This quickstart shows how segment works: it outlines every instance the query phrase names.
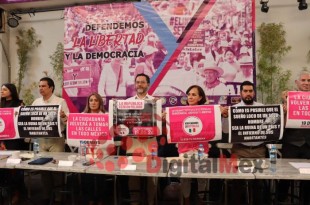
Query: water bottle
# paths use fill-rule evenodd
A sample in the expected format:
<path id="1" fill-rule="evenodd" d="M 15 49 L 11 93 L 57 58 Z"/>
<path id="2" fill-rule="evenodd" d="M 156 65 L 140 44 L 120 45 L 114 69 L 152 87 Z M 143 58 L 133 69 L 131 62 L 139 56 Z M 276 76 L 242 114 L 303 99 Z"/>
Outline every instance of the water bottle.
<path id="1" fill-rule="evenodd" d="M 33 144 L 33 149 L 34 157 L 37 158 L 39 153 L 40 148 L 39 143 L 39 139 L 35 138 L 34 137 Z"/>
<path id="2" fill-rule="evenodd" d="M 79 153 L 80 159 L 82 162 L 86 162 L 86 158 L 87 150 L 86 142 L 82 140 L 80 142 Z"/>
<path id="3" fill-rule="evenodd" d="M 152 168 L 156 168 L 157 164 L 157 148 L 156 144 L 154 144 L 152 145 L 151 154 L 151 164 Z"/>
<path id="4" fill-rule="evenodd" d="M 277 158 L 277 150 L 275 145 L 273 144 L 272 144 L 269 150 L 269 156 L 270 164 L 276 164 Z"/>
<path id="5" fill-rule="evenodd" d="M 202 160 L 204 157 L 204 149 L 203 144 L 199 144 L 198 151 L 198 160 Z"/>
<path id="6" fill-rule="evenodd" d="M 270 163 L 270 171 L 273 173 L 275 173 L 277 169 L 276 164 L 274 163 Z"/>

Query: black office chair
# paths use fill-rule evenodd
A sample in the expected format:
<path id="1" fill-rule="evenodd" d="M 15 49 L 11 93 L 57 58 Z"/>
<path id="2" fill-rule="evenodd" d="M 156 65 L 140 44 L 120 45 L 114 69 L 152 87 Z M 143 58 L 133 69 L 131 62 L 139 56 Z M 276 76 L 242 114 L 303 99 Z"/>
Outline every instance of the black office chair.
<path id="1" fill-rule="evenodd" d="M 6 204 L 11 205 L 12 203 L 12 188 L 9 184 L 3 183 L 4 184 L 0 184 L 0 204 Z M 5 203 L 6 202 L 8 203 Z"/>
<path id="2" fill-rule="evenodd" d="M 72 205 L 76 204 L 75 203 L 75 193 L 79 191 L 80 186 L 81 182 L 81 178 L 79 173 L 75 173 L 67 172 L 69 173 L 64 173 L 63 185 L 58 186 L 53 188 L 52 192 L 51 192 L 49 204 L 52 205 L 55 203 L 55 199 L 57 194 L 61 195 L 62 199 L 62 202 L 67 202 L 68 197 L 66 196 L 69 196 L 71 204 Z M 74 145 L 69 145 L 66 141 L 66 146 L 68 146 L 71 152 L 76 154 L 78 150 L 78 146 Z"/>
<path id="3" fill-rule="evenodd" d="M 57 194 L 61 194 L 63 197 L 62 201 L 67 201 L 67 197 L 65 196 L 70 195 L 71 205 L 75 205 L 75 194 L 74 186 L 71 184 L 65 183 L 65 185 L 57 187 L 55 187 L 52 191 L 50 199 L 50 203 L 48 204 L 53 205 L 55 203 L 55 199 Z"/>
<path id="4" fill-rule="evenodd" d="M 270 194 L 270 200 L 273 204 L 286 205 L 302 204 L 302 198 L 303 200 L 301 189 L 301 182 L 299 181 L 294 180 L 290 181 L 288 199 L 287 201 L 279 201 L 279 192 L 278 194 L 279 186 L 279 180 L 275 179 L 274 180 L 270 180 L 269 186 Z M 278 158 L 282 158 L 282 152 L 281 154 L 282 144 L 265 144 L 269 151 L 270 150 L 272 145 L 276 145 L 275 146 L 277 150 L 277 156 Z"/>
<path id="5" fill-rule="evenodd" d="M 199 200 L 200 204 L 222 204 L 224 199 L 223 200 L 222 194 L 224 190 L 224 182 L 220 179 L 207 179 L 207 181 L 206 186 L 204 191 L 198 191 L 197 194 L 197 200 Z M 216 144 L 214 143 L 210 143 L 209 146 L 209 157 L 212 158 L 217 158 L 220 154 L 221 156 L 221 151 L 218 146 L 213 146 Z M 197 187 L 196 184 L 195 187 Z M 221 193 L 217 193 L 218 192 L 219 192 Z"/>

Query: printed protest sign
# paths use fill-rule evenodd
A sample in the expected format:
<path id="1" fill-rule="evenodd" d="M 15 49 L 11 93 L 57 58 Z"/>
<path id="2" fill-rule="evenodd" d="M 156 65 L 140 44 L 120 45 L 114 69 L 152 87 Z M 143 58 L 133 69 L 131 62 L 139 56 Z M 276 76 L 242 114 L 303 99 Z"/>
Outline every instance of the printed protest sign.
<path id="1" fill-rule="evenodd" d="M 28 106 L 20 107 L 19 111 L 18 120 L 18 130 L 20 137 L 36 137 L 34 138 L 40 137 L 44 137 L 48 138 L 53 137 L 61 137 L 60 119 L 60 115 L 61 105 L 43 105 L 41 106 Z"/>
<path id="2" fill-rule="evenodd" d="M 161 100 L 154 101 L 136 100 L 109 100 L 109 118 L 110 130 L 112 130 L 111 134 L 124 137 L 125 136 L 140 136 L 151 137 L 161 135 L 162 131 L 161 108 Z"/>
<path id="3" fill-rule="evenodd" d="M 221 139 L 221 133 L 222 129 L 221 124 L 221 116 L 220 109 L 218 105 L 204 105 L 200 106 L 182 106 L 166 108 L 167 116 L 167 136 L 168 142 L 172 143 L 185 142 L 189 142 L 208 141 L 217 140 Z"/>
<path id="4" fill-rule="evenodd" d="M 64 80 L 64 88 L 71 88 L 90 87 L 90 78 L 91 74 L 90 73 L 90 69 L 91 69 L 89 65 L 85 65 L 81 66 L 74 66 L 66 68 L 64 68 Z"/>
<path id="5" fill-rule="evenodd" d="M 110 140 L 111 138 L 109 131 L 108 114 L 104 114 L 78 113 L 70 113 L 68 117 L 67 126 L 67 138 L 71 140 L 72 139 L 78 140 L 82 139 L 87 140 Z"/>
<path id="6" fill-rule="evenodd" d="M 288 92 L 287 107 L 287 112 L 286 127 L 289 128 L 310 128 L 310 92 L 306 92 L 292 91 L 293 92 Z"/>
<path id="7" fill-rule="evenodd" d="M 15 110 L 18 111 L 14 108 L 1 108 L 0 111 L 0 140 L 9 139 L 13 139 L 17 137 L 16 134 L 16 130 L 15 125 L 16 127 L 15 118 Z"/>
<path id="8" fill-rule="evenodd" d="M 229 142 L 233 143 L 246 142 L 269 141 L 274 141 L 281 139 L 283 134 L 283 110 L 282 105 L 273 105 L 271 106 L 250 106 L 230 107 L 229 112 Z"/>

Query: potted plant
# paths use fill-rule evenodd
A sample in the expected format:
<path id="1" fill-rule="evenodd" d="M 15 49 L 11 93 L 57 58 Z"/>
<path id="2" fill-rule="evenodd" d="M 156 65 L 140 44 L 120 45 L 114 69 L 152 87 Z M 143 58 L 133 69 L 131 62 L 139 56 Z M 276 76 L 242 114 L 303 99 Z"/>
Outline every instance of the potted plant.
<path id="1" fill-rule="evenodd" d="M 19 65 L 17 80 L 17 88 L 18 94 L 20 94 L 24 77 L 26 72 L 28 68 L 28 64 L 30 56 L 30 54 L 34 48 L 36 48 L 41 44 L 41 40 L 39 40 L 34 28 L 30 27 L 32 28 L 26 29 L 20 29 L 18 30 L 18 34 L 16 37 L 16 42 L 18 49 L 17 48 L 17 53 Z M 23 100 L 26 105 L 31 103 L 34 98 L 30 91 L 33 88 L 34 84 L 32 84 L 27 88 L 26 87 L 25 92 L 23 96 Z"/>
<path id="2" fill-rule="evenodd" d="M 258 50 L 258 71 L 257 78 L 258 84 L 257 89 L 262 103 L 269 104 L 279 103 L 281 98 L 280 97 L 281 92 L 288 89 L 288 83 L 291 76 L 291 72 L 289 70 L 285 70 L 279 65 L 284 56 L 291 50 L 291 46 L 287 45 L 286 38 L 286 33 L 284 29 L 282 24 L 270 23 L 262 23 L 257 30 L 260 37 L 260 46 Z"/>
<path id="3" fill-rule="evenodd" d="M 63 44 L 59 42 L 56 47 L 56 48 L 55 52 L 51 55 L 49 57 L 51 61 L 52 62 L 50 62 L 53 68 L 54 78 L 56 80 L 56 84 L 62 85 L 63 79 L 63 75 L 64 57 L 64 48 Z M 61 86 L 60 86 L 58 87 L 63 87 Z M 61 96 L 61 94 L 58 95 Z"/>

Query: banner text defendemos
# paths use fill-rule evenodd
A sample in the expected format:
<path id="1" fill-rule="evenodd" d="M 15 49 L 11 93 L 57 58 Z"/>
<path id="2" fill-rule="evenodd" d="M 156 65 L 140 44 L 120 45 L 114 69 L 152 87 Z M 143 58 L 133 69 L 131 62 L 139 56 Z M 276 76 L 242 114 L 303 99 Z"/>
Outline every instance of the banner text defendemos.
<path id="1" fill-rule="evenodd" d="M 116 22 L 112 23 L 94 24 L 87 24 L 85 27 L 85 31 L 95 31 L 106 30 L 123 29 L 141 28 L 144 28 L 144 21 L 140 21 L 138 22 Z"/>

